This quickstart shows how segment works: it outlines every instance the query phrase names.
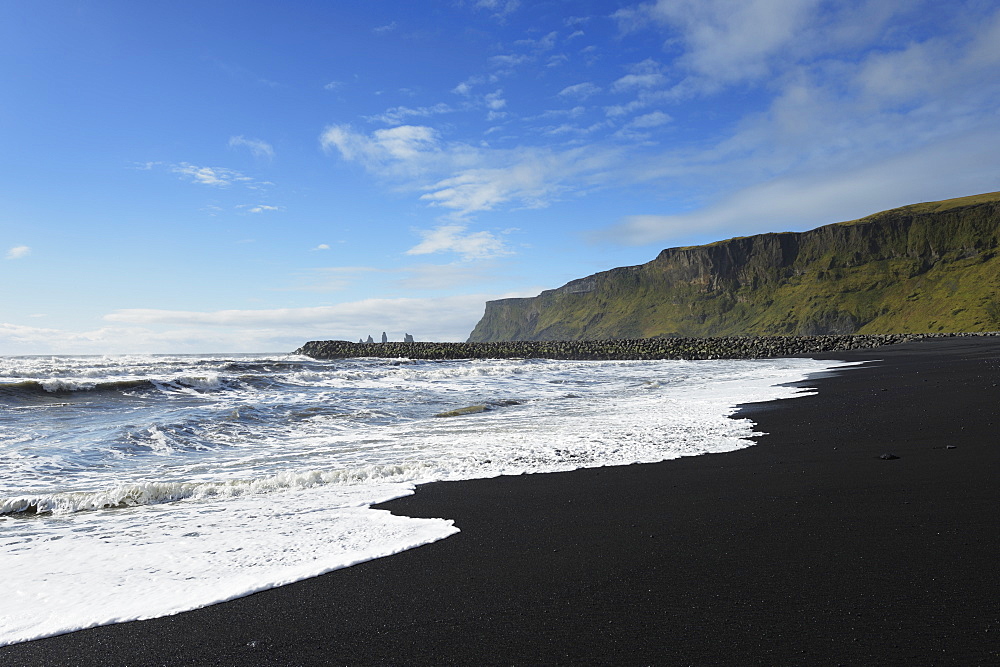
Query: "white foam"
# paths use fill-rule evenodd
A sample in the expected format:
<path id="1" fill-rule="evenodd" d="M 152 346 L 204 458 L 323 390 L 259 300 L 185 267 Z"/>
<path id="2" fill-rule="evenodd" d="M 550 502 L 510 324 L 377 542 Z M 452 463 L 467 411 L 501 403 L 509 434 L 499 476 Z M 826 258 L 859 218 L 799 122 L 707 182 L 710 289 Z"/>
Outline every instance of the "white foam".
<path id="1" fill-rule="evenodd" d="M 112 523 L 97 515 L 76 515 L 68 520 L 47 522 L 26 541 L 7 531 L 2 542 L 5 593 L 0 604 L 0 646 L 99 625 L 178 613 L 299 580 L 432 542 L 457 532 L 450 520 L 405 518 L 365 507 L 342 507 L 346 500 L 328 487 L 326 493 L 292 492 L 279 505 L 260 497 L 189 505 L 163 505 L 121 512 Z M 409 487 L 385 487 L 377 500 L 386 500 L 409 493 Z"/>

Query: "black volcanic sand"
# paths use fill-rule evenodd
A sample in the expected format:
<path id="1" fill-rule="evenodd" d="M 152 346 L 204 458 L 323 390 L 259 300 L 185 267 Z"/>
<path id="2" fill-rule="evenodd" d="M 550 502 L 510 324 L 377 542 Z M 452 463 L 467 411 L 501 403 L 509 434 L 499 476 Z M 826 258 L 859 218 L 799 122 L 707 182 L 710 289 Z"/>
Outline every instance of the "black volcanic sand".
<path id="1" fill-rule="evenodd" d="M 885 360 L 804 383 L 819 388 L 820 395 L 744 408 L 767 434 L 749 449 L 653 464 L 421 486 L 416 495 L 383 506 L 405 515 L 453 518 L 463 532 L 444 541 L 239 600 L 165 618 L 103 627 L 0 649 L 0 665 L 599 664 L 716 665 L 1000 665 L 1000 506 L 998 502 L 1000 338 L 936 339 L 871 350 L 830 353 L 829 359 Z"/>

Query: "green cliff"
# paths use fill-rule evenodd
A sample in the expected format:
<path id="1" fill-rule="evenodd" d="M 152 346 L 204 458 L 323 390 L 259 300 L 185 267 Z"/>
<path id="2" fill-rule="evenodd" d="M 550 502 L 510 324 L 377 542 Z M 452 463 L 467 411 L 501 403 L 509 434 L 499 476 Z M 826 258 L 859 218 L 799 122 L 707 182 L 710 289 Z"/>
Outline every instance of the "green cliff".
<path id="1" fill-rule="evenodd" d="M 701 246 L 666 249 L 646 264 L 601 272 L 529 298 L 487 301 L 485 314 L 468 339 L 472 342 L 519 340 L 587 340 L 673 336 L 796 335 L 1000 330 L 1000 192 L 912 205 L 799 233 L 773 233 L 736 238 Z"/>

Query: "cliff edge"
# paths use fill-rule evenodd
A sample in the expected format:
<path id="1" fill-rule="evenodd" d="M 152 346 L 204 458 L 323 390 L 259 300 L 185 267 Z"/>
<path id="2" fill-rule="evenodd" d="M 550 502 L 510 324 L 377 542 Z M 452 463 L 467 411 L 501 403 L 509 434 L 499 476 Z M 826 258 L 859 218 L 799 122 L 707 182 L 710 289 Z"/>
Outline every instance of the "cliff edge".
<path id="1" fill-rule="evenodd" d="M 943 201 L 916 204 L 878 213 L 858 220 L 827 225 L 805 232 L 770 233 L 730 239 L 706 245 L 666 249 L 647 264 L 613 269 L 573 281 L 530 298 L 505 299 L 487 302 L 485 313 L 469 337 L 469 342 L 622 339 L 680 336 L 874 334 L 913 332 L 971 332 L 1000 330 L 1000 192 Z"/>

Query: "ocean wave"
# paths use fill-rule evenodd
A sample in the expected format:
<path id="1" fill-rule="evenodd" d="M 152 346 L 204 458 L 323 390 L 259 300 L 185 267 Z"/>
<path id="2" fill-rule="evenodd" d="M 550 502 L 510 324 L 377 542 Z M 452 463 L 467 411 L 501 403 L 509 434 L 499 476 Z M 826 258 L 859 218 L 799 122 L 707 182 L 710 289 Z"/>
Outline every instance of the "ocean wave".
<path id="1" fill-rule="evenodd" d="M 18 382 L 0 384 L 0 396 L 9 397 L 30 397 L 40 395 L 79 392 L 102 392 L 125 391 L 145 387 L 153 389 L 154 385 L 151 381 L 143 379 L 133 379 L 98 382 L 82 379 L 58 378 L 39 380 L 25 380 Z"/>
<path id="2" fill-rule="evenodd" d="M 88 511 L 115 509 L 162 504 L 187 500 L 226 498 L 275 493 L 331 485 L 354 486 L 373 483 L 395 483 L 408 482 L 426 478 L 431 469 L 427 464 L 415 462 L 411 464 L 368 465 L 350 469 L 285 472 L 257 479 L 198 482 L 139 482 L 120 485 L 99 491 L 63 492 L 0 498 L 0 516 L 62 515 Z"/>
<path id="3" fill-rule="evenodd" d="M 53 394 L 132 392 L 137 390 L 188 391 L 208 392 L 229 388 L 230 381 L 217 375 L 187 375 L 160 379 L 132 378 L 98 381 L 85 378 L 58 377 L 45 379 L 34 379 L 15 382 L 0 383 L 0 399 L 29 398 Z"/>

